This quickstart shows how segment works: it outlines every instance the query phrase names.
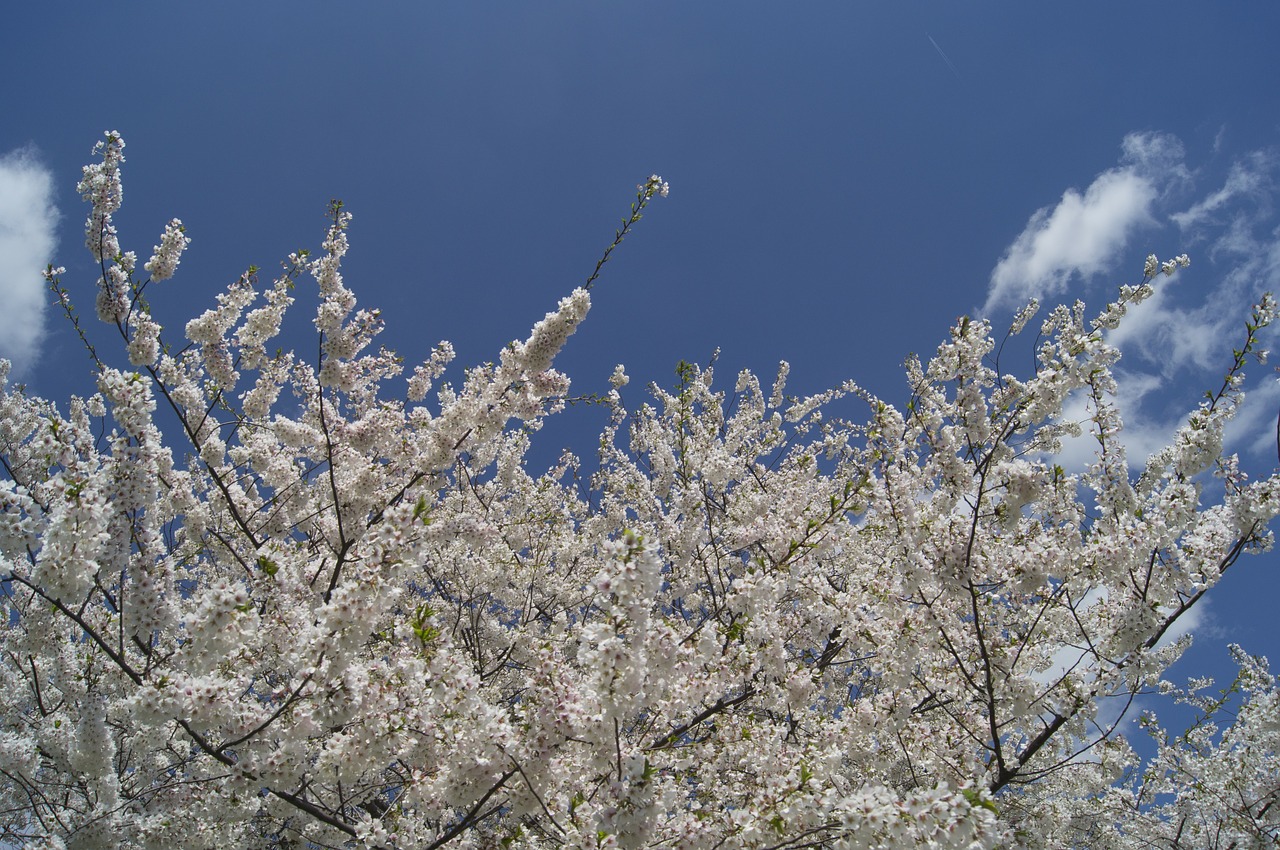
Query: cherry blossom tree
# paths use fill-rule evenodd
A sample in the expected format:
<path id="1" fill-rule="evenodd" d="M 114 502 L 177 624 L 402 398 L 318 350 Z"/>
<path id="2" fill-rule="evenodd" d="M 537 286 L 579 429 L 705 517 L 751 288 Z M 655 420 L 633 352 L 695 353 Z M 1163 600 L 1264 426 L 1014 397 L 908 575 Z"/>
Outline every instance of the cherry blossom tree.
<path id="1" fill-rule="evenodd" d="M 1240 674 L 1226 698 L 1209 697 L 1203 680 L 1179 691 L 1200 719 L 1180 736 L 1145 718 L 1159 752 L 1144 763 L 1118 733 L 1115 707 L 1148 692 L 1179 690 L 1162 677 L 1187 642 L 1162 640 L 1243 554 L 1271 546 L 1267 524 L 1280 510 L 1280 477 L 1251 480 L 1223 447 L 1223 428 L 1241 403 L 1243 374 L 1277 308 L 1268 295 L 1253 310 L 1225 379 L 1139 472 L 1126 463 L 1107 333 L 1187 259 L 1148 260 L 1143 277 L 1094 318 L 1081 303 L 1054 308 L 1038 326 L 1032 375 L 1006 374 L 989 322 L 962 318 L 929 361 L 908 361 L 906 405 L 893 406 L 851 383 L 806 399 L 787 394 L 785 363 L 768 390 L 747 371 L 720 388 L 710 367 L 681 364 L 676 385 L 629 407 L 622 366 L 599 397 L 611 417 L 589 462 L 569 454 L 540 475 L 525 460 L 540 425 L 571 399 L 553 358 L 586 315 L 601 266 L 667 184 L 650 177 L 590 279 L 490 362 L 443 383 L 453 352 L 446 342 L 412 370 L 376 343 L 383 318 L 358 306 L 341 273 L 350 215 L 335 202 L 321 251 L 293 253 L 269 285 L 250 269 L 174 339 L 150 314 L 151 286 L 173 275 L 189 238 L 175 219 L 141 268 L 115 232 L 124 142 L 109 132 L 79 186 L 90 206 L 86 243 L 101 268 L 96 308 L 131 364 L 120 369 L 79 319 L 60 268 L 47 278 L 96 366 L 98 393 L 60 407 L 5 383 L 0 396 L 0 602 L 4 607 L 0 694 L 0 838 L 26 847 L 713 848 L 892 847 L 1275 847 L 1280 839 L 1280 696 L 1266 662 L 1238 653 Z M 303 289 L 314 295 L 317 356 L 272 350 Z M 1076 472 L 1056 462 L 1064 439 L 1084 433 L 1096 440 L 1096 463 Z M 1064 403 L 1087 397 L 1088 420 L 1067 421 Z M 1030 324 L 1035 304 L 1018 314 L 1012 335 Z"/>

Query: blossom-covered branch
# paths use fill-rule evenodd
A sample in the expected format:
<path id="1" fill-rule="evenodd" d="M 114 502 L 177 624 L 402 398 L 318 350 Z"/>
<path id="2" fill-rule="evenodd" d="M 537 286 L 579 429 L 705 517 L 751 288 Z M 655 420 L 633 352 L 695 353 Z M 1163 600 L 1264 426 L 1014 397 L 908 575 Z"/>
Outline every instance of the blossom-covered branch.
<path id="1" fill-rule="evenodd" d="M 587 314 L 597 273 L 666 182 L 650 177 L 592 275 L 494 360 L 443 383 L 454 350 L 444 341 L 416 368 L 376 345 L 384 317 L 359 306 L 341 271 L 352 216 L 336 201 L 320 251 L 292 253 L 269 286 L 250 268 L 172 340 L 146 302 L 177 269 L 188 235 L 174 218 L 140 272 L 116 233 L 123 140 L 110 133 L 84 174 L 87 244 L 101 268 L 96 311 L 122 342 L 125 368 L 93 345 L 99 392 L 60 407 L 0 381 L 0 605 L 4 606 L 0 678 L 0 841 L 42 848 L 257 846 L 675 848 L 1193 846 L 1269 846 L 1277 840 L 1275 682 L 1264 662 L 1241 654 L 1233 725 L 1214 726 L 1224 704 L 1200 701 L 1206 720 L 1181 738 L 1148 721 L 1161 751 L 1142 766 L 1099 703 L 1172 688 L 1161 677 L 1186 644 L 1160 640 L 1245 553 L 1270 547 L 1280 478 L 1250 479 L 1223 447 L 1223 429 L 1241 403 L 1243 371 L 1277 308 L 1262 296 L 1224 381 L 1137 475 L 1125 457 L 1108 332 L 1187 260 L 1147 260 L 1142 279 L 1093 317 L 1079 304 L 1054 308 L 1040 325 L 1032 375 L 1000 373 L 990 323 L 961 319 L 929 360 L 910 360 L 903 408 L 850 384 L 807 398 L 788 396 L 786 363 L 768 391 L 747 371 L 722 390 L 711 367 L 680 363 L 678 385 L 628 405 L 622 366 L 601 400 L 611 413 L 593 462 L 568 454 L 541 475 L 526 460 L 539 423 L 564 408 L 571 385 L 554 360 Z M 299 301 L 315 302 L 307 351 L 270 351 Z M 1057 462 L 1063 439 L 1086 431 L 1097 441 L 1096 463 L 1079 472 Z M 74 322 L 73 287 L 51 268 L 49 281 Z M 1088 399 L 1086 421 L 1063 418 L 1073 397 Z M 1019 313 L 1013 333 L 1032 323 L 1032 307 Z"/>

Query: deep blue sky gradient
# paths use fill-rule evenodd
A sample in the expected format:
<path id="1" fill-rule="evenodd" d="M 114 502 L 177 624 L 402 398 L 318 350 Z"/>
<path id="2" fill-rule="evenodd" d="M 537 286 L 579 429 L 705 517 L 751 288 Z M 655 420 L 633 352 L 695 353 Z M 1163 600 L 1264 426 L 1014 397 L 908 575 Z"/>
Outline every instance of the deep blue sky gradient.
<path id="1" fill-rule="evenodd" d="M 780 359 L 791 361 L 793 392 L 815 392 L 851 377 L 895 403 L 907 398 L 899 365 L 908 353 L 933 351 L 954 319 L 983 305 L 993 269 L 1033 215 L 1120 163 L 1122 139 L 1134 132 L 1167 133 L 1181 141 L 1190 178 L 1132 235 L 1105 274 L 1075 277 L 1066 296 L 1100 307 L 1121 282 L 1136 282 L 1145 254 L 1191 252 L 1194 263 L 1171 293 L 1196 305 L 1240 260 L 1210 243 L 1189 244 L 1167 218 L 1221 187 L 1235 164 L 1251 157 L 1271 179 L 1280 138 L 1279 5 L 1176 2 L 1044 4 L 911 2 L 367 2 L 92 3 L 73 1 L 15 5 L 0 33 L 4 90 L 0 154 L 30 145 L 54 176 L 61 219 L 57 257 L 90 320 L 96 271 L 81 244 L 85 208 L 73 189 L 92 146 L 108 128 L 127 139 L 122 242 L 145 260 L 169 217 L 181 217 L 194 241 L 175 279 L 152 292 L 154 310 L 175 332 L 250 264 L 262 267 L 264 285 L 290 250 L 319 247 L 328 199 L 340 197 L 354 214 L 346 278 L 365 306 L 383 307 L 389 319 L 384 341 L 413 363 L 448 338 L 465 366 L 493 358 L 588 275 L 643 178 L 656 171 L 672 184 L 606 269 L 591 314 L 558 363 L 582 393 L 603 391 L 615 363 L 627 364 L 633 405 L 649 380 L 671 385 L 677 360 L 705 362 L 718 346 L 725 385 L 745 366 L 770 379 Z M 1246 559 L 1211 597 L 1206 633 L 1189 660 L 1223 669 L 1226 641 L 1280 660 L 1280 633 L 1273 616 L 1280 557 Z M 75 336 L 52 314 L 37 362 L 24 377 L 36 393 L 57 399 L 90 391 L 91 372 Z M 1174 373 L 1142 401 L 1153 419 L 1189 406 L 1222 372 Z M 590 456 L 600 416 L 572 411 L 544 435 Z M 1275 246 L 1274 182 L 1242 200 L 1253 233 Z M 1280 285 L 1272 262 L 1251 270 L 1255 291 Z M 1254 446 L 1245 467 L 1265 473 L 1276 456 Z M 1245 319 L 1248 299 L 1217 305 Z"/>

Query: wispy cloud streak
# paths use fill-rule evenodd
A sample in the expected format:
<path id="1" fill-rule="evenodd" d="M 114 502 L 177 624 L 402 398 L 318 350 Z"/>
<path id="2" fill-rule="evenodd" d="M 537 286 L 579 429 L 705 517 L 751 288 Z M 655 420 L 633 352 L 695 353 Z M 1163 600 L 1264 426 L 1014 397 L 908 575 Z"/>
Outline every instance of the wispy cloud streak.
<path id="1" fill-rule="evenodd" d="M 955 65 L 930 34 L 926 32 L 926 36 L 936 51 L 950 70 L 963 85 L 964 81 Z"/>

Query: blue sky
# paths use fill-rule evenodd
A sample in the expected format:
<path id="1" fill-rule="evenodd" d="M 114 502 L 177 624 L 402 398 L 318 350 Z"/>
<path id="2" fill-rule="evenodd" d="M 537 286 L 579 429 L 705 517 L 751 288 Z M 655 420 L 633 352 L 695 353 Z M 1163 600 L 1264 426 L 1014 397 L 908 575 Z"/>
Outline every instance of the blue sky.
<path id="1" fill-rule="evenodd" d="M 743 366 L 771 376 L 781 358 L 792 363 L 791 390 L 810 393 L 851 377 L 892 402 L 906 399 L 900 364 L 909 352 L 931 352 L 958 315 L 984 311 L 1000 327 L 1026 296 L 1104 304 L 1120 283 L 1137 281 L 1146 254 L 1191 254 L 1192 266 L 1171 279 L 1125 332 L 1122 394 L 1135 466 L 1220 377 L 1253 298 L 1280 287 L 1280 74 L 1280 7 L 1272 4 L 833 2 L 271 2 L 90 4 L 20 3 L 0 33 L 4 120 L 0 124 L 0 353 L 14 359 L 34 393 L 57 399 L 90 390 L 91 371 L 75 337 L 43 304 L 38 271 L 53 260 L 91 317 L 95 271 L 81 242 L 85 210 L 74 187 L 104 129 L 127 139 L 122 241 L 145 259 L 170 217 L 181 217 L 193 242 L 176 277 L 152 293 L 157 316 L 176 330 L 252 263 L 269 275 L 289 251 L 320 244 L 327 200 L 341 197 L 354 216 L 346 278 L 364 304 L 387 311 L 387 342 L 413 363 L 442 338 L 452 340 L 464 365 L 491 359 L 589 274 L 641 180 L 656 171 L 673 186 L 607 267 L 590 316 L 558 362 L 580 392 L 603 391 L 615 363 L 627 364 L 634 404 L 649 380 L 671 384 L 678 359 L 705 362 L 718 346 L 725 380 Z M 1210 598 L 1190 665 L 1221 667 L 1229 641 L 1280 660 L 1273 601 L 1280 590 L 1280 556 L 1245 559 Z M 1276 464 L 1274 420 L 1280 397 L 1271 367 L 1253 367 L 1252 398 L 1232 436 L 1250 471 L 1267 472 Z M 588 454 L 601 419 L 587 410 L 543 433 Z"/>

